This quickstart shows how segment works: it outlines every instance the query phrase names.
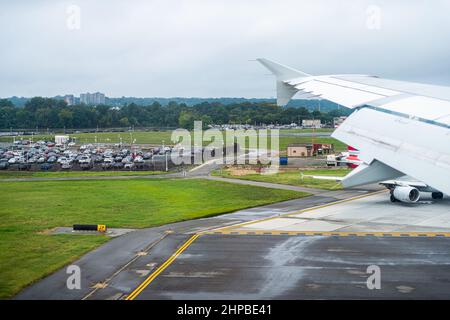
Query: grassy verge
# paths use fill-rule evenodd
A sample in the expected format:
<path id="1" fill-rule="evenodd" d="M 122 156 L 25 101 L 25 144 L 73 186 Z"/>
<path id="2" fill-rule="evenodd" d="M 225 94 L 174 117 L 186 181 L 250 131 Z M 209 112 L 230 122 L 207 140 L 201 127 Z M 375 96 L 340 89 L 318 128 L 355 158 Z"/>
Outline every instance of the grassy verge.
<path id="1" fill-rule="evenodd" d="M 144 180 L 116 180 L 3 182 L 0 197 L 0 298 L 9 298 L 27 285 L 64 266 L 83 254 L 107 241 L 105 236 L 50 235 L 42 232 L 58 226 L 70 226 L 75 223 L 106 224 L 110 227 L 128 227 L 135 228 L 150 227 L 180 221 L 210 216 L 255 206 L 302 197 L 308 194 L 303 193 L 224 183 L 199 179 L 180 180 L 176 179 L 146 179 Z"/>
<path id="2" fill-rule="evenodd" d="M 281 128 L 280 133 L 325 133 L 323 132 L 331 133 L 335 131 L 335 129 L 331 128 L 321 128 L 317 129 L 282 129 Z"/>
<path id="3" fill-rule="evenodd" d="M 351 171 L 347 169 L 333 169 L 311 170 L 299 171 L 301 170 L 291 170 L 277 173 L 277 174 L 264 175 L 250 171 L 247 174 L 241 171 L 237 172 L 229 168 L 228 169 L 218 170 L 213 172 L 212 175 L 238 179 L 265 182 L 284 184 L 305 187 L 332 190 L 342 189 L 341 183 L 331 180 L 323 180 L 306 177 L 301 178 L 301 172 L 307 175 L 317 175 L 336 176 L 343 177 Z"/>
<path id="4" fill-rule="evenodd" d="M 20 171 L 0 171 L 0 179 L 29 178 L 61 178 L 84 177 L 94 177 L 117 176 L 137 176 L 150 175 L 165 174 L 165 171 L 78 171 L 56 172 L 42 172 Z"/>

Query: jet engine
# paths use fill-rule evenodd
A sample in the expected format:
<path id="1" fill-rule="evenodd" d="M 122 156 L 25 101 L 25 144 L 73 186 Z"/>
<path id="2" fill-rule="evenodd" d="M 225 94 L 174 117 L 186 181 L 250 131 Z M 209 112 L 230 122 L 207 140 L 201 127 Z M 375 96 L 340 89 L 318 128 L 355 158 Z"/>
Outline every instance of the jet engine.
<path id="1" fill-rule="evenodd" d="M 418 189 L 413 187 L 407 186 L 397 186 L 393 191 L 392 196 L 394 197 L 394 201 L 396 200 L 407 203 L 414 203 L 418 201 L 420 197 L 420 193 Z"/>

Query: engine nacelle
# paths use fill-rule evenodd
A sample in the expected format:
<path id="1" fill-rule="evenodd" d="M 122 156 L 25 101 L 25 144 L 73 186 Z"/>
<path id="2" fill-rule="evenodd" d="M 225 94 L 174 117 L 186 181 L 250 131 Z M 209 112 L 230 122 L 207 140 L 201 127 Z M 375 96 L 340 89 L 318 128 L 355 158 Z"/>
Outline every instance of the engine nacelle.
<path id="1" fill-rule="evenodd" d="M 420 193 L 418 189 L 413 187 L 407 186 L 399 186 L 395 188 L 393 192 L 393 196 L 399 201 L 409 203 L 414 203 L 418 201 L 420 197 Z"/>

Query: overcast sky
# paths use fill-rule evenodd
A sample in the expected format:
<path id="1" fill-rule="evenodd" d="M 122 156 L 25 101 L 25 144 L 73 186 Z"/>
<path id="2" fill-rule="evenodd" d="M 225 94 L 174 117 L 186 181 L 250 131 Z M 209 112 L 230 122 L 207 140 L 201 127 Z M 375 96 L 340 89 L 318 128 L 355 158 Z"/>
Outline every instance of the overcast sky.
<path id="1" fill-rule="evenodd" d="M 390 78 L 450 85 L 450 0 L 374 0 L 370 1 L 312 0 L 273 1 L 261 0 L 197 0 L 125 1 L 103 0 L 46 1 L 42 0 L 18 1 L 0 0 L 0 97 L 19 96 L 52 96 L 61 94 L 100 91 L 111 97 L 127 96 L 150 97 L 154 96 L 165 97 L 271 97 L 275 95 L 274 82 L 266 70 L 252 59 L 265 57 L 313 74 L 342 73 L 357 73 L 372 74 Z"/>

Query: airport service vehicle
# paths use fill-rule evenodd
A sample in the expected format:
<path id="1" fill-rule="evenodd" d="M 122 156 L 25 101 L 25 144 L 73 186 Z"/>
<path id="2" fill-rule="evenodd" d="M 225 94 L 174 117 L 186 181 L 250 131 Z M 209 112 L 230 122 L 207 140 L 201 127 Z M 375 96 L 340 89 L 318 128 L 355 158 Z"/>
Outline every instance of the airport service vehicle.
<path id="1" fill-rule="evenodd" d="M 331 155 L 327 155 L 326 160 L 327 167 L 328 166 L 338 166 L 338 162 L 336 157 L 337 156 L 333 154 Z"/>
<path id="2" fill-rule="evenodd" d="M 355 110 L 333 133 L 333 137 L 355 148 L 361 152 L 358 156 L 360 162 L 354 170 L 340 181 L 345 188 L 390 180 L 395 180 L 405 176 L 411 177 L 415 181 L 419 181 L 433 190 L 436 195 L 445 194 L 450 195 L 450 88 L 448 87 L 385 79 L 373 76 L 355 74 L 314 76 L 274 62 L 266 59 L 256 59 L 276 76 L 277 102 L 278 106 L 285 106 L 296 93 L 298 98 L 322 98 Z M 407 189 L 398 189 L 394 196 L 398 200 L 405 199 L 416 200 L 415 191 L 405 196 Z"/>

